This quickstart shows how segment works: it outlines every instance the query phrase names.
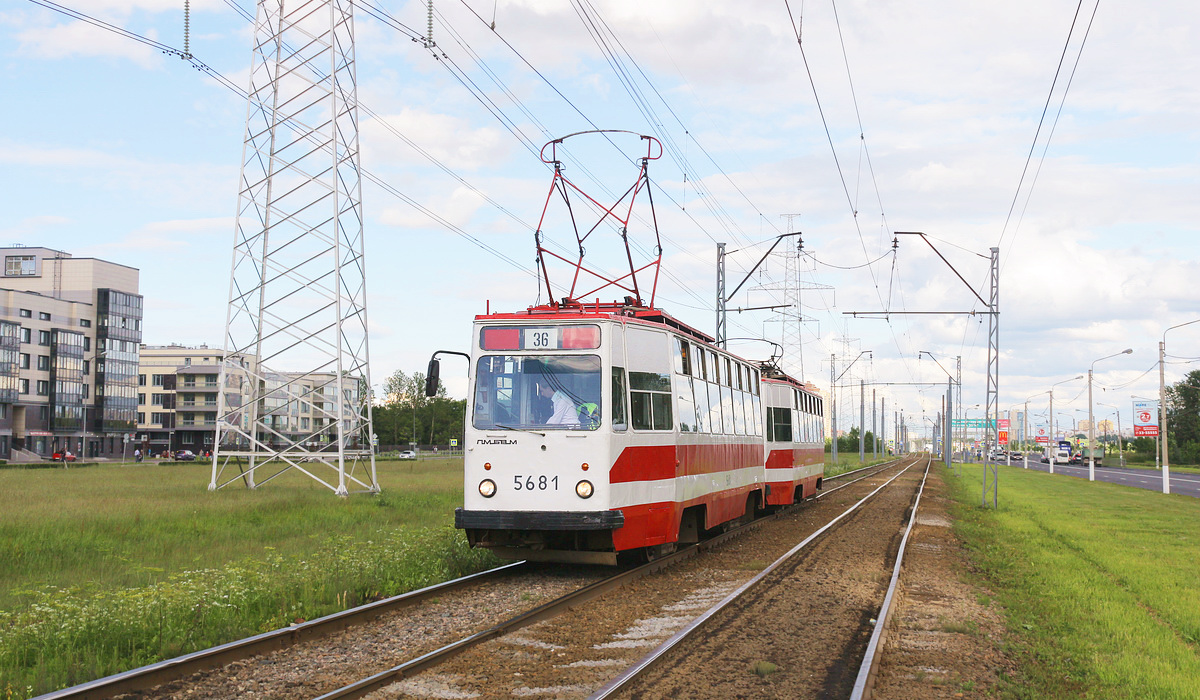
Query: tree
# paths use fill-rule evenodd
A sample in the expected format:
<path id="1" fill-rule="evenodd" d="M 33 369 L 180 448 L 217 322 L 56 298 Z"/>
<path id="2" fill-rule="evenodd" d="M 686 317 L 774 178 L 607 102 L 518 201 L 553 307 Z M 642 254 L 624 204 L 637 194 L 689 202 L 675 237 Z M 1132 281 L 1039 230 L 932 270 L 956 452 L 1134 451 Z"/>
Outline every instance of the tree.
<path id="1" fill-rule="evenodd" d="M 1170 457 L 1171 463 L 1200 464 L 1200 370 L 1193 370 L 1186 375 L 1183 380 L 1165 389 Z"/>
<path id="2" fill-rule="evenodd" d="M 448 397 L 444 384 L 439 382 L 438 393 L 433 397 L 425 397 L 425 374 L 419 371 L 410 374 L 398 369 L 384 381 L 384 403 L 375 410 L 376 431 L 380 436 L 381 443 L 391 445 L 404 445 L 411 442 L 427 445 L 447 444 L 450 439 L 462 437 L 465 400 L 455 400 Z"/>

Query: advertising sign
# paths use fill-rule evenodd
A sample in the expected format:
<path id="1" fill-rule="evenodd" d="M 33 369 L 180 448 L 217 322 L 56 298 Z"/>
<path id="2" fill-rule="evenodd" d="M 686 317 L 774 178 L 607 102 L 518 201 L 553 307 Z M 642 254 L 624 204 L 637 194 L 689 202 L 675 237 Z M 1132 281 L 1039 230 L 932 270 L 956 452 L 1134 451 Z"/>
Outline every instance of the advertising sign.
<path id="1" fill-rule="evenodd" d="M 1133 405 L 1134 423 L 1134 437 L 1159 437 L 1158 418 L 1159 414 L 1158 407 L 1159 401 L 1135 401 Z"/>
<path id="2" fill-rule="evenodd" d="M 1007 433 L 1010 428 L 1010 419 L 998 419 L 998 430 Z"/>
<path id="3" fill-rule="evenodd" d="M 1009 441 L 1008 432 L 1005 428 L 998 431 L 998 443 L 1002 448 L 1006 448 Z"/>
<path id="4" fill-rule="evenodd" d="M 1048 428 L 1042 424 L 1035 427 L 1035 441 L 1039 444 L 1049 444 L 1050 441 Z"/>

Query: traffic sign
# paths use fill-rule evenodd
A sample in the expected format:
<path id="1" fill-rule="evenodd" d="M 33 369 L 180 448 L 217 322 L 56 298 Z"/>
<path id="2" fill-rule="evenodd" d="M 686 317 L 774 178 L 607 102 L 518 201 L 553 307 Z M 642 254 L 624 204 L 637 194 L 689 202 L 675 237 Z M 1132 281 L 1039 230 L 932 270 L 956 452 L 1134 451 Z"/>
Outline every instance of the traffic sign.
<path id="1" fill-rule="evenodd" d="M 449 443 L 450 447 L 457 447 L 459 442 L 458 439 L 450 439 Z"/>

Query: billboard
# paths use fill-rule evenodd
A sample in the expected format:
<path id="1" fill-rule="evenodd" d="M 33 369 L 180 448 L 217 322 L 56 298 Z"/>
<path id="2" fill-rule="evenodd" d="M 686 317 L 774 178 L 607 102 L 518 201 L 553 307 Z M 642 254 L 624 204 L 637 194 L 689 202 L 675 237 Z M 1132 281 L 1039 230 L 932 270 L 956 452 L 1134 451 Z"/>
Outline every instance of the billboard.
<path id="1" fill-rule="evenodd" d="M 1158 420 L 1159 416 L 1159 401 L 1136 401 L 1133 403 L 1134 431 L 1134 437 L 1159 437 L 1159 432 Z"/>
<path id="2" fill-rule="evenodd" d="M 1035 441 L 1039 444 L 1049 444 L 1050 440 L 1048 427 L 1044 425 L 1037 425 L 1035 428 Z"/>

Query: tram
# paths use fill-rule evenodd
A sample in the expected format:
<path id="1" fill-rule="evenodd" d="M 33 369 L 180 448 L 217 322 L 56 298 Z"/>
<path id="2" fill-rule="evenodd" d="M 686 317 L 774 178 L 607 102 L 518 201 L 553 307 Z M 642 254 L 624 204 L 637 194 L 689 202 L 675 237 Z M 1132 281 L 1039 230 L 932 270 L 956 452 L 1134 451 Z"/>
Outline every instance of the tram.
<path id="1" fill-rule="evenodd" d="M 456 527 L 464 530 L 472 546 L 485 547 L 506 558 L 612 564 L 627 552 L 655 558 L 735 522 L 815 494 L 823 479 L 823 402 L 815 391 L 768 363 L 753 363 L 721 349 L 713 338 L 668 315 L 654 304 L 663 249 L 651 196 L 647 216 L 635 214 L 635 198 L 649 189 L 648 167 L 663 151 L 655 138 L 630 132 L 608 131 L 574 134 L 545 144 L 541 159 L 554 167 L 554 176 L 535 238 L 542 282 L 549 301 L 515 313 L 486 313 L 475 318 L 469 354 L 469 389 L 464 439 L 464 506 L 455 512 Z M 566 178 L 557 147 L 567 138 L 599 133 L 608 141 L 632 134 L 645 146 L 635 182 L 616 203 L 604 206 Z M 585 242 L 593 252 L 607 242 L 625 246 L 612 260 L 629 266 L 618 275 L 584 263 Z M 652 224 L 655 244 L 646 262 L 630 244 L 631 228 L 640 221 Z M 546 230 L 574 232 L 573 259 L 553 251 L 546 244 Z M 569 220 L 559 224 L 548 215 L 554 195 L 563 199 Z M 550 265 L 566 265 L 568 284 L 551 285 Z M 427 391 L 436 390 L 439 370 L 436 352 L 429 366 Z M 595 295 L 604 288 L 617 288 L 620 301 L 601 303 Z M 590 205 L 600 218 L 593 226 L 577 219 Z M 601 237 L 607 224 L 619 235 Z"/>
<path id="2" fill-rule="evenodd" d="M 465 433 L 465 499 L 454 520 L 473 546 L 486 547 L 506 558 L 615 564 L 620 553 L 638 549 L 650 557 L 660 556 L 735 521 L 814 495 L 823 477 L 823 404 L 820 395 L 777 369 L 748 362 L 713 345 L 713 339 L 658 310 L 627 304 L 532 307 L 523 313 L 482 315 L 475 319 Z"/>

